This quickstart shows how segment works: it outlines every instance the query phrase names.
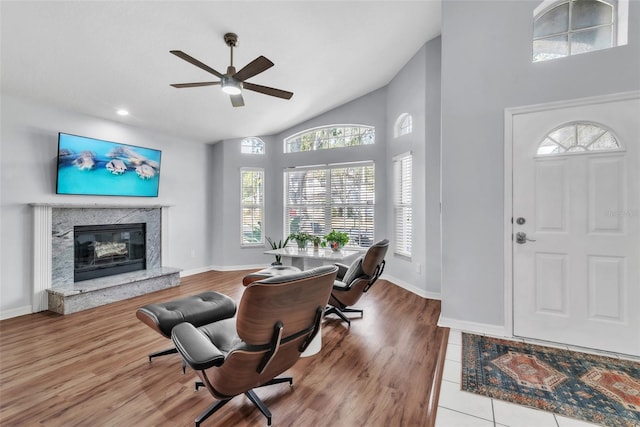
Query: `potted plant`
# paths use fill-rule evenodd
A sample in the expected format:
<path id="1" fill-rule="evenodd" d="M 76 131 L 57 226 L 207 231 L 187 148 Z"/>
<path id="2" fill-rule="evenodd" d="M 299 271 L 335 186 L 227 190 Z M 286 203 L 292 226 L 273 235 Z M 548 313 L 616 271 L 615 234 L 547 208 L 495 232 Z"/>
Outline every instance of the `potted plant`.
<path id="1" fill-rule="evenodd" d="M 319 247 L 322 241 L 322 237 L 318 236 L 312 236 L 313 247 L 314 251 L 318 251 L 319 249 Z"/>
<path id="2" fill-rule="evenodd" d="M 333 229 L 330 233 L 324 236 L 325 241 L 329 244 L 330 248 L 334 251 L 338 251 L 343 247 L 349 242 L 349 237 L 347 233 L 334 230 Z M 325 246 L 323 243 L 323 247 Z"/>
<path id="3" fill-rule="evenodd" d="M 294 233 L 290 234 L 289 239 L 291 239 L 295 240 L 299 249 L 305 249 L 308 241 L 312 240 L 312 236 L 304 232 L 297 232 L 299 233 Z"/>
<path id="4" fill-rule="evenodd" d="M 273 250 L 284 248 L 288 244 L 289 238 L 288 236 L 284 241 L 284 242 L 281 240 L 276 243 L 276 242 L 272 241 L 270 237 L 266 237 L 266 238 L 270 245 Z M 275 255 L 275 258 L 277 260 L 270 265 L 282 265 L 281 260 L 281 255 Z"/>

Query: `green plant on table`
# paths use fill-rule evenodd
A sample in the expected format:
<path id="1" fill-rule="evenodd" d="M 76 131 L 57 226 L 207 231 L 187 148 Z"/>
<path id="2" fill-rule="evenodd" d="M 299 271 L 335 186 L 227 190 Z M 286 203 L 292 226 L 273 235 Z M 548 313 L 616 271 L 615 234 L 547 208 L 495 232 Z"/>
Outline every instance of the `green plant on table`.
<path id="1" fill-rule="evenodd" d="M 324 240 L 328 243 L 332 250 L 336 251 L 339 250 L 346 245 L 349 241 L 349 236 L 346 232 L 342 232 L 333 230 L 331 232 L 324 236 Z M 323 247 L 325 247 L 325 243 L 323 241 Z"/>
<path id="2" fill-rule="evenodd" d="M 287 237 L 284 241 L 280 240 L 277 243 L 273 241 L 270 237 L 266 237 L 266 238 L 270 245 L 273 250 L 275 250 L 283 248 L 287 245 L 289 241 L 289 237 Z M 275 263 L 271 265 L 281 265 L 281 255 L 275 255 L 275 259 L 276 259 Z"/>
<path id="3" fill-rule="evenodd" d="M 297 233 L 293 233 L 289 235 L 289 239 L 291 239 L 295 240 L 298 246 L 298 248 L 305 248 L 307 244 L 307 242 L 312 240 L 313 236 L 307 233 L 303 232 L 299 232 Z"/>

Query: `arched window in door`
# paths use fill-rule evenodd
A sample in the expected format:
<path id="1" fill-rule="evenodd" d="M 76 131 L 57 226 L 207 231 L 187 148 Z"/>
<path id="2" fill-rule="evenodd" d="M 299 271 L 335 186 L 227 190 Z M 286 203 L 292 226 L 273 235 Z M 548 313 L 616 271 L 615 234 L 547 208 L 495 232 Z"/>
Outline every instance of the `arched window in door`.
<path id="1" fill-rule="evenodd" d="M 612 132 L 595 123 L 585 122 L 579 122 L 564 125 L 548 133 L 538 147 L 537 155 L 542 156 L 560 154 L 569 154 L 600 151 L 605 151 L 620 150 L 622 147 Z"/>

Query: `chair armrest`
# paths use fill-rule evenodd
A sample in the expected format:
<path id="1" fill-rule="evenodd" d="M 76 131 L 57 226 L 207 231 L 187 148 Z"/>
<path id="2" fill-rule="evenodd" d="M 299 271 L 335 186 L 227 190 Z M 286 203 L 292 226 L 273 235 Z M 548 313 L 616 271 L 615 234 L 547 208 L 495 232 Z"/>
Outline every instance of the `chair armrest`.
<path id="1" fill-rule="evenodd" d="M 334 263 L 338 268 L 336 279 L 340 281 L 344 278 L 344 276 L 349 268 L 350 267 L 346 265 L 341 263 Z"/>
<path id="2" fill-rule="evenodd" d="M 177 350 L 179 351 L 187 364 L 191 366 L 194 370 L 204 370 L 214 366 L 220 366 L 224 361 L 225 357 L 221 351 L 202 333 L 190 323 L 184 322 L 175 326 L 172 330 L 171 337 Z"/>

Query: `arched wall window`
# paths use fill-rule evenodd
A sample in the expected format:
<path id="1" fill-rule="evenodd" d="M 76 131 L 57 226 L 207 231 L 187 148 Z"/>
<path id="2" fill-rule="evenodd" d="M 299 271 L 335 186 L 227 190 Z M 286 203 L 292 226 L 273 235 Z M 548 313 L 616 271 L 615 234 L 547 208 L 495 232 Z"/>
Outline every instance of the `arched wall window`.
<path id="1" fill-rule="evenodd" d="M 402 113 L 396 120 L 394 127 L 394 138 L 404 135 L 412 133 L 413 128 L 412 127 L 412 116 L 407 113 Z"/>
<path id="2" fill-rule="evenodd" d="M 628 0 L 545 0 L 534 11 L 533 34 L 533 62 L 548 60 L 604 49 L 627 44 Z"/>
<path id="3" fill-rule="evenodd" d="M 542 156 L 591 152 L 619 150 L 622 148 L 616 138 L 610 131 L 595 123 L 583 122 L 566 124 L 548 133 L 538 147 L 537 155 Z"/>
<path id="4" fill-rule="evenodd" d="M 259 138 L 255 137 L 246 137 L 241 142 L 241 153 L 246 154 L 265 154 L 265 145 L 264 141 Z"/>
<path id="5" fill-rule="evenodd" d="M 311 151 L 374 144 L 375 142 L 375 128 L 371 126 L 361 125 L 338 124 L 305 130 L 284 139 L 284 152 L 289 153 Z"/>

